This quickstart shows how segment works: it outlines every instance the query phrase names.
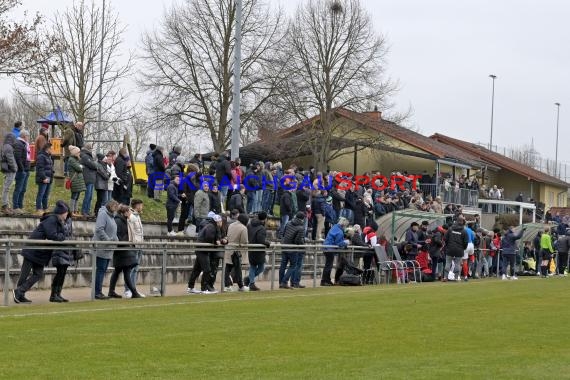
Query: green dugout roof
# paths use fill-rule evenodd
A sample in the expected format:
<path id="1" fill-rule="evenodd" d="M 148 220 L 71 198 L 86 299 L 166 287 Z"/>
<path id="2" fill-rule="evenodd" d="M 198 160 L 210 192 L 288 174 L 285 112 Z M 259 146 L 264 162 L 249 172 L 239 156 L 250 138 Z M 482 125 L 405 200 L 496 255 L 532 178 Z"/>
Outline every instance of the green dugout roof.
<path id="1" fill-rule="evenodd" d="M 379 234 L 384 234 L 389 241 L 393 241 L 391 236 L 394 236 L 396 241 L 399 242 L 403 240 L 406 232 L 409 228 L 412 222 L 416 222 L 420 224 L 424 220 L 429 222 L 429 228 L 432 229 L 445 223 L 447 217 L 451 217 L 451 215 L 446 215 L 407 209 L 393 212 L 376 219 L 379 226 Z"/>

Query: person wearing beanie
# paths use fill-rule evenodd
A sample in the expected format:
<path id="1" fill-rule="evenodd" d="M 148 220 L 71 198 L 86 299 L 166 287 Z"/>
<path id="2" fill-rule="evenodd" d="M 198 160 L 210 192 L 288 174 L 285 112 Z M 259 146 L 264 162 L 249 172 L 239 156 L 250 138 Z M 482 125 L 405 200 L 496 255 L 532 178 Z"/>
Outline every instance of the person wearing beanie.
<path id="1" fill-rule="evenodd" d="M 59 303 L 69 301 L 61 295 L 66 274 L 68 267 L 74 263 L 75 257 L 73 253 L 75 251 L 68 249 L 55 249 L 53 252 L 51 261 L 53 266 L 56 268 L 56 274 L 53 278 L 51 288 L 51 293 L 49 301 Z M 64 222 L 64 230 L 65 240 L 71 240 L 73 233 L 73 227 L 71 214 L 67 211 L 69 208 L 65 201 L 58 201 L 54 210 L 54 214 L 59 215 L 63 214 L 67 212 L 67 217 Z"/>
<path id="2" fill-rule="evenodd" d="M 282 258 L 279 273 L 279 287 L 283 289 L 291 289 L 293 288 L 289 283 L 290 279 L 292 285 L 296 275 L 295 273 L 300 255 L 303 254 L 303 249 L 298 249 L 286 248 L 282 253 Z M 283 244 L 288 245 L 302 245 L 305 243 L 304 234 L 304 224 L 305 214 L 302 212 L 298 212 L 292 220 L 285 225 L 283 229 L 284 231 L 282 241 Z"/>
<path id="3" fill-rule="evenodd" d="M 349 226 L 349 220 L 343 217 L 340 217 L 338 223 L 333 226 L 327 235 L 323 244 L 326 246 L 335 246 L 342 249 L 346 248 L 349 242 L 344 237 L 344 230 Z M 331 275 L 334 259 L 338 251 L 333 248 L 325 249 L 325 266 L 322 273 L 321 282 L 321 286 L 330 286 L 334 285 L 331 279 Z"/>
<path id="4" fill-rule="evenodd" d="M 81 216 L 78 212 L 79 202 L 79 198 L 81 193 L 86 191 L 86 187 L 84 178 L 83 173 L 83 166 L 80 162 L 80 152 L 81 152 L 79 148 L 72 145 L 69 148 L 70 156 L 68 159 L 68 165 L 69 177 L 71 182 L 71 186 L 70 191 L 71 191 L 70 210 L 73 216 Z"/>
<path id="5" fill-rule="evenodd" d="M 247 227 L 249 219 L 246 214 L 242 213 L 238 215 L 238 222 L 229 225 L 227 235 L 228 245 L 234 246 L 230 249 L 226 249 L 224 253 L 225 267 L 225 291 L 234 291 L 233 282 L 237 283 L 240 291 L 249 291 L 249 287 L 245 286 L 242 279 L 242 260 L 246 262 L 248 253 L 247 249 L 248 241 L 248 231 Z M 233 271 L 233 277 L 231 275 Z"/>
<path id="6" fill-rule="evenodd" d="M 42 249 L 24 248 L 21 253 L 24 259 L 22 265 L 19 278 L 16 287 L 13 291 L 13 298 L 15 303 L 31 303 L 31 301 L 25 297 L 25 293 L 36 283 L 43 277 L 44 269 L 48 264 L 53 255 L 53 249 Z M 53 213 L 44 215 L 41 219 L 39 224 L 33 231 L 29 237 L 32 240 L 38 240 L 65 241 L 66 235 L 64 225 L 70 211 L 63 201 L 58 201 L 54 209 Z M 55 295 L 52 288 L 52 296 Z"/>
<path id="7" fill-rule="evenodd" d="M 244 283 L 252 291 L 258 291 L 261 289 L 255 285 L 256 277 L 263 273 L 265 266 L 266 254 L 265 250 L 261 250 L 257 248 L 248 252 L 248 257 L 250 266 L 249 269 L 249 276 L 245 278 Z M 248 231 L 248 238 L 249 244 L 261 244 L 268 248 L 271 244 L 267 239 L 267 234 L 265 224 L 267 214 L 263 211 L 258 214 L 256 218 L 251 219 L 251 220 L 247 227 Z"/>
<path id="8" fill-rule="evenodd" d="M 129 167 L 130 158 L 128 155 L 128 150 L 125 148 L 121 148 L 117 157 L 114 163 L 117 180 L 115 181 L 112 194 L 112 198 L 118 202 L 125 205 L 130 205 L 130 200 L 132 193 L 132 185 L 133 179 Z"/>

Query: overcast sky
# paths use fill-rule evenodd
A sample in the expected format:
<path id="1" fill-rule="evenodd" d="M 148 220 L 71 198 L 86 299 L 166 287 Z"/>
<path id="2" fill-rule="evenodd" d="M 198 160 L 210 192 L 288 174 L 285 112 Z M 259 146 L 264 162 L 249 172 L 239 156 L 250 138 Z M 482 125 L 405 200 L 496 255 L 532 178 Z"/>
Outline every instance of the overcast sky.
<path id="1" fill-rule="evenodd" d="M 391 78 L 399 81 L 401 89 L 395 99 L 398 108 L 403 110 L 412 105 L 414 112 L 412 123 L 427 135 L 437 132 L 473 142 L 490 142 L 491 80 L 489 74 L 496 74 L 494 144 L 511 147 L 529 144 L 534 136 L 535 148 L 544 156 L 554 158 L 556 131 L 556 102 L 561 102 L 559 160 L 570 163 L 570 127 L 570 98 L 568 94 L 570 87 L 570 3 L 560 0 L 493 0 L 362 0 L 363 5 L 372 15 L 376 29 L 387 37 L 390 47 L 387 72 Z M 125 43 L 129 49 L 136 49 L 140 44 L 140 35 L 143 30 L 157 26 L 164 9 L 170 6 L 173 0 L 107 0 L 119 13 L 119 17 L 128 27 Z M 39 11 L 49 17 L 53 9 L 62 9 L 71 4 L 72 0 L 24 0 L 21 8 L 32 12 Z M 281 4 L 290 15 L 302 0 L 269 0 L 273 5 Z M 11 82 L 1 81 L 0 96 L 9 95 Z"/>

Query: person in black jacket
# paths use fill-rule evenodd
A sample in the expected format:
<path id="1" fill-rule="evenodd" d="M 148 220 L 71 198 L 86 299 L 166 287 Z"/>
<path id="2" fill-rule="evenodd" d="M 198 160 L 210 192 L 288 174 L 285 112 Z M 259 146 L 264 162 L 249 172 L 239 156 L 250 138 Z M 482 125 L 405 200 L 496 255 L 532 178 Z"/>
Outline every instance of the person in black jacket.
<path id="1" fill-rule="evenodd" d="M 465 220 L 462 216 L 458 216 L 456 223 L 445 233 L 444 241 L 445 243 L 446 261 L 443 281 L 452 280 L 459 280 L 461 269 L 461 261 L 468 244 L 468 236 L 465 230 Z M 453 276 L 449 276 L 450 270 L 453 270 Z"/>
<path id="2" fill-rule="evenodd" d="M 297 261 L 302 251 L 291 250 L 291 247 L 282 252 L 281 262 L 279 272 L 279 288 L 288 289 L 292 288 L 289 284 L 289 280 L 295 277 L 295 271 L 297 267 Z M 284 229 L 284 233 L 282 243 L 288 245 L 303 245 L 305 241 L 304 238 L 304 224 L 305 214 L 299 210 L 291 222 L 287 223 Z"/>
<path id="3" fill-rule="evenodd" d="M 167 219 L 167 225 L 168 235 L 171 236 L 177 235 L 173 230 L 173 222 L 178 206 L 182 203 L 182 199 L 187 196 L 183 193 L 179 195 L 179 191 L 180 177 L 176 176 L 169 185 L 167 189 L 167 199 L 166 203 Z"/>
<path id="4" fill-rule="evenodd" d="M 68 249 L 54 249 L 52 256 L 52 264 L 56 269 L 56 274 L 53 278 L 51 288 L 51 293 L 49 301 L 58 303 L 65 302 L 69 302 L 61 294 L 67 270 L 69 266 L 73 264 L 74 260 L 73 250 Z M 68 213 L 67 217 L 64 223 L 64 232 L 65 240 L 71 240 L 73 233 L 73 227 L 71 214 Z M 65 206 L 69 208 L 66 203 Z"/>
<path id="5" fill-rule="evenodd" d="M 36 198 L 36 215 L 40 216 L 47 212 L 49 196 L 54 175 L 54 169 L 53 160 L 51 156 L 51 143 L 48 142 L 38 154 L 36 160 L 36 177 L 35 181 L 38 186 L 38 190 Z"/>
<path id="6" fill-rule="evenodd" d="M 43 277 L 44 269 L 51 259 L 53 250 L 51 249 L 36 249 L 24 248 L 21 253 L 24 258 L 16 289 L 13 290 L 13 298 L 16 303 L 31 303 L 31 301 L 25 297 L 25 293 L 37 282 Z M 30 235 L 29 239 L 36 240 L 65 241 L 65 235 L 64 224 L 70 210 L 63 201 L 58 201 L 52 214 L 47 214 L 43 216 L 39 224 Z"/>
<path id="7" fill-rule="evenodd" d="M 95 182 L 96 200 L 95 209 L 96 213 L 103 206 L 107 203 L 108 199 L 108 181 L 111 174 L 108 168 L 108 165 L 104 162 L 105 156 L 101 153 L 97 153 L 96 158 L 97 156 L 97 170 Z"/>
<path id="8" fill-rule="evenodd" d="M 240 185 L 239 192 L 234 192 L 231 197 L 229 202 L 228 209 L 231 210 L 237 209 L 240 213 L 245 213 L 246 211 L 246 206 L 247 198 L 245 194 L 246 189 L 244 185 L 242 185 L 244 184 Z"/>
<path id="9" fill-rule="evenodd" d="M 164 161 L 164 148 L 158 145 L 152 154 L 153 162 L 153 174 L 149 180 L 147 185 L 153 189 L 153 196 L 155 201 L 160 202 L 160 192 L 165 189 L 164 184 L 164 180 L 166 169 Z"/>
<path id="10" fill-rule="evenodd" d="M 186 197 L 180 197 L 182 201 L 178 227 L 178 232 L 182 232 L 185 230 L 186 222 L 189 218 L 192 224 L 196 223 L 193 221 L 194 202 L 194 198 L 197 191 L 200 187 L 200 179 L 202 175 L 198 166 L 192 163 L 187 165 L 187 171 L 182 188 L 182 192 Z"/>
<path id="11" fill-rule="evenodd" d="M 295 190 L 289 190 L 282 193 L 280 200 L 280 211 L 281 221 L 280 228 L 278 234 L 278 238 L 283 237 L 286 226 L 293 215 L 293 209 L 292 196 L 291 191 Z"/>
<path id="12" fill-rule="evenodd" d="M 117 157 L 114 163 L 115 167 L 115 172 L 117 179 L 114 184 L 112 196 L 116 201 L 122 204 L 129 205 L 128 196 L 128 190 L 129 182 L 130 180 L 132 185 L 132 178 L 128 165 L 128 161 L 130 160 L 128 156 L 128 152 L 126 148 L 121 148 Z"/>
<path id="13" fill-rule="evenodd" d="M 257 276 L 263 273 L 265 266 L 266 258 L 266 254 L 265 250 L 256 249 L 248 251 L 249 265 L 250 263 L 249 275 L 245 280 L 245 285 L 249 287 L 250 291 L 259 291 L 260 289 L 255 284 L 255 280 Z M 267 239 L 265 224 L 267 214 L 263 211 L 257 214 L 257 218 L 252 219 L 247 227 L 248 229 L 248 238 L 249 244 L 260 244 L 265 245 L 267 248 L 271 245 Z"/>
<path id="14" fill-rule="evenodd" d="M 218 189 L 218 184 L 214 183 L 212 186 L 211 190 L 208 194 L 210 207 L 210 211 L 211 211 L 217 214 L 221 214 L 222 208 L 221 209 L 222 203 L 222 198 L 220 197 L 220 193 Z"/>
<path id="15" fill-rule="evenodd" d="M 211 250 L 205 249 L 196 250 L 196 256 L 188 284 L 188 288 L 187 290 L 189 294 L 213 294 L 218 293 L 211 284 L 210 256 Z M 222 239 L 220 229 L 222 226 L 222 217 L 218 215 L 214 215 L 205 219 L 202 223 L 202 228 L 201 228 L 197 238 L 197 242 L 202 243 L 209 243 L 218 246 L 227 242 Z M 195 281 L 202 272 L 201 286 L 201 290 L 195 289 Z"/>
<path id="16" fill-rule="evenodd" d="M 17 170 L 15 178 L 15 187 L 13 193 L 13 214 L 23 214 L 23 202 L 27 187 L 30 169 L 30 161 L 28 160 L 29 142 L 30 132 L 24 129 L 20 131 L 20 135 L 14 144 L 14 155 L 18 169 Z"/>
<path id="17" fill-rule="evenodd" d="M 216 168 L 215 172 L 216 182 L 219 184 L 228 184 L 232 181 L 231 162 L 228 156 L 229 156 L 227 152 L 223 152 L 219 157 L 215 167 Z M 222 186 L 220 190 L 221 192 L 221 201 L 226 205 L 226 199 L 228 192 L 228 186 Z"/>
<path id="18" fill-rule="evenodd" d="M 86 189 L 82 205 L 82 212 L 81 210 L 83 216 L 90 216 L 90 211 L 91 203 L 97 175 L 97 162 L 94 160 L 93 155 L 91 150 L 92 148 L 91 144 L 85 144 L 80 153 L 80 163 L 83 167 L 83 175 L 86 187 Z"/>
<path id="19" fill-rule="evenodd" d="M 444 226 L 439 226 L 432 230 L 431 235 L 429 238 L 429 253 L 431 260 L 432 268 L 431 266 L 433 279 L 436 280 L 442 275 L 437 271 L 438 263 L 443 262 L 442 251 L 444 243 L 444 236 L 448 228 L 445 224 Z"/>
<path id="20" fill-rule="evenodd" d="M 109 291 L 108 297 L 113 298 L 121 298 L 123 297 L 115 292 L 116 283 L 121 272 L 122 272 L 125 284 L 132 294 L 132 298 L 143 298 L 137 291 L 135 284 L 132 282 L 130 274 L 132 270 L 137 264 L 137 251 L 128 247 L 122 246 L 122 249 L 115 250 L 113 254 L 113 264 L 114 270 L 110 278 Z M 117 215 L 115 216 L 115 220 L 117 227 L 117 233 L 118 241 L 129 242 L 128 219 L 130 216 L 130 207 L 126 205 L 120 205 Z"/>

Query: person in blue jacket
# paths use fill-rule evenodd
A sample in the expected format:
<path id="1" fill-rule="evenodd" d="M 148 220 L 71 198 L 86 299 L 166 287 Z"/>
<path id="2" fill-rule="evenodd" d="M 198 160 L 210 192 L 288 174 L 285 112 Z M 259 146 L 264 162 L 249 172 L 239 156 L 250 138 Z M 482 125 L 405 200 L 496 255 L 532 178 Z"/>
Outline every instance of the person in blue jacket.
<path id="1" fill-rule="evenodd" d="M 340 217 L 338 223 L 333 226 L 327 235 L 323 245 L 328 246 L 336 246 L 340 248 L 347 248 L 347 243 L 344 238 L 344 229 L 348 227 L 350 221 L 344 217 Z M 334 261 L 334 258 L 337 252 L 330 248 L 325 248 L 324 252 L 326 260 L 321 279 L 321 286 L 332 286 L 331 273 Z"/>

